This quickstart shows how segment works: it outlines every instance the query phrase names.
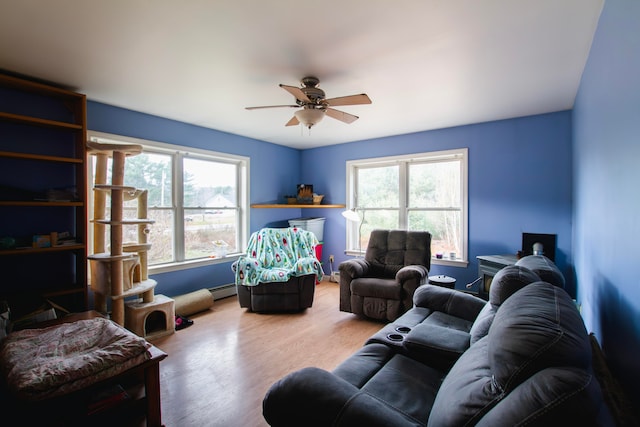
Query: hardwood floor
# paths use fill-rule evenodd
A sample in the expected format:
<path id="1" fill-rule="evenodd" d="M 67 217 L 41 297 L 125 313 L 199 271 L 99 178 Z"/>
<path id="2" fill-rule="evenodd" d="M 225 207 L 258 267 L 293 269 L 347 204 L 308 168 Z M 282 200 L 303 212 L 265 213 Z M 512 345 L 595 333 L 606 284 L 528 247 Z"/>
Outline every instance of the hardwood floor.
<path id="1" fill-rule="evenodd" d="M 307 366 L 314 366 L 331 370 L 364 344 L 367 338 L 380 329 L 384 324 L 360 318 L 352 314 L 339 311 L 339 288 L 337 283 L 323 281 L 316 288 L 313 306 L 302 313 L 292 314 L 260 314 L 249 312 L 240 307 L 235 296 L 216 301 L 209 311 L 188 317 L 194 321 L 193 325 L 174 334 L 154 340 L 153 344 L 169 354 L 160 364 L 162 413 L 163 424 L 167 427 L 242 426 L 268 426 L 262 416 L 262 400 L 269 386 L 288 373 Z"/>

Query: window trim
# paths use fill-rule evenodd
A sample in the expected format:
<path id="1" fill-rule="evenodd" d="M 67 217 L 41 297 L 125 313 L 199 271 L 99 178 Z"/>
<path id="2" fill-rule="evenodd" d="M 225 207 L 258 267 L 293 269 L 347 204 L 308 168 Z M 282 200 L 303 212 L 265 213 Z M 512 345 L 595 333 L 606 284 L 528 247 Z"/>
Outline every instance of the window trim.
<path id="1" fill-rule="evenodd" d="M 469 252 L 468 233 L 468 148 L 454 149 L 401 155 L 359 159 L 346 161 L 346 189 L 347 209 L 357 208 L 357 202 L 355 169 L 365 167 L 378 167 L 408 163 L 412 163 L 428 161 L 448 160 L 461 158 L 461 207 L 462 235 L 461 239 L 462 249 L 461 257 L 456 260 L 438 259 L 432 254 L 431 264 L 461 267 L 467 267 L 469 263 L 468 256 Z M 360 224 L 346 221 L 346 243 L 345 254 L 353 256 L 363 256 L 367 248 L 350 249 L 358 238 Z M 404 194 L 400 194 L 401 211 L 409 209 L 406 205 L 409 191 L 407 183 L 408 178 L 405 174 L 404 168 L 400 168 L 400 184 L 399 191 Z M 402 219 L 400 225 L 402 226 Z"/>
<path id="2" fill-rule="evenodd" d="M 248 239 L 250 223 L 250 202 L 249 198 L 250 190 L 249 186 L 250 180 L 250 157 L 185 146 L 138 138 L 96 131 L 87 130 L 87 139 L 110 143 L 122 143 L 137 144 L 152 148 L 148 151 L 173 155 L 178 153 L 185 157 L 189 157 L 237 164 L 239 171 L 236 184 L 238 191 L 238 213 L 239 217 L 237 234 L 238 252 L 229 254 L 223 258 L 207 258 L 179 261 L 154 265 L 148 267 L 149 274 L 156 274 L 193 268 L 216 264 L 232 262 L 245 252 Z M 91 181 L 93 162 L 87 162 L 87 177 L 89 184 L 87 188 L 87 210 L 90 218 L 93 210 L 93 190 Z M 182 175 L 176 172 L 177 165 L 173 162 L 173 172 L 175 180 L 173 184 L 173 201 L 182 200 L 182 189 L 177 184 L 182 182 Z M 178 210 L 175 205 L 169 209 L 175 209 L 174 221 L 178 221 L 178 217 L 183 218 L 184 212 Z M 88 227 L 89 231 L 88 242 L 93 242 L 93 227 Z M 176 245 L 184 245 L 179 237 L 176 232 Z M 180 223 L 174 222 L 174 227 Z"/>

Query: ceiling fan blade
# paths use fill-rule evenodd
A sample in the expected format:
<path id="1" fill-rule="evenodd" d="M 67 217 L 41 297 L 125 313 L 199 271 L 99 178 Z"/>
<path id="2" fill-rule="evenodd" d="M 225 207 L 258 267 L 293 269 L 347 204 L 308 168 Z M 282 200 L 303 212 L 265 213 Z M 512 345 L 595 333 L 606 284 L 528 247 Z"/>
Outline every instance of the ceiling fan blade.
<path id="1" fill-rule="evenodd" d="M 327 108 L 325 111 L 328 116 L 343 122 L 349 124 L 353 122 L 359 118 L 360 117 L 338 110 L 336 110 L 332 108 Z"/>
<path id="2" fill-rule="evenodd" d="M 369 97 L 365 94 L 356 94 L 358 95 L 353 95 L 327 99 L 324 101 L 330 106 L 358 105 L 363 104 L 371 104 L 372 102 Z"/>
<path id="3" fill-rule="evenodd" d="M 296 116 L 294 116 L 284 125 L 287 126 L 294 126 L 299 124 L 300 123 Z"/>
<path id="4" fill-rule="evenodd" d="M 298 100 L 309 103 L 311 101 L 303 91 L 299 88 L 294 86 L 290 86 L 282 84 L 278 85 L 282 88 L 286 90 L 290 93 Z"/>
<path id="5" fill-rule="evenodd" d="M 245 109 L 250 110 L 258 109 L 275 108 L 288 107 L 297 108 L 301 107 L 298 105 L 274 105 L 270 106 L 259 106 L 249 107 L 245 107 Z"/>

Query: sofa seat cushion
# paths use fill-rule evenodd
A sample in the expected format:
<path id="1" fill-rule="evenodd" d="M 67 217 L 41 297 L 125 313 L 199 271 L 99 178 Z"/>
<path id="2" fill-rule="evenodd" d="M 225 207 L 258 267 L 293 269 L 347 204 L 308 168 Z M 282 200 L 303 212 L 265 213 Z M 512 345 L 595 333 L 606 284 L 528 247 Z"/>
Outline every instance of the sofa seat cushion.
<path id="1" fill-rule="evenodd" d="M 435 369 L 403 355 L 396 353 L 388 346 L 376 343 L 372 343 L 364 346 L 333 370 L 333 374 L 360 389 L 365 393 L 393 408 L 419 421 L 420 425 L 425 424 L 440 384 L 445 374 L 442 370 Z"/>
<path id="2" fill-rule="evenodd" d="M 351 293 L 357 295 L 364 297 L 371 297 L 376 298 L 400 300 L 402 289 L 394 279 L 370 278 L 361 278 L 355 279 L 351 282 Z"/>
<path id="3" fill-rule="evenodd" d="M 362 391 L 384 402 L 389 406 L 400 412 L 408 415 L 422 424 L 426 423 L 441 382 L 444 376 L 443 372 L 400 354 L 397 354 L 362 387 Z"/>
<path id="4" fill-rule="evenodd" d="M 345 360 L 333 370 L 333 374 L 348 382 L 356 387 L 361 388 L 365 384 L 393 357 L 394 353 L 390 347 L 377 343 L 362 346 L 351 356 Z"/>

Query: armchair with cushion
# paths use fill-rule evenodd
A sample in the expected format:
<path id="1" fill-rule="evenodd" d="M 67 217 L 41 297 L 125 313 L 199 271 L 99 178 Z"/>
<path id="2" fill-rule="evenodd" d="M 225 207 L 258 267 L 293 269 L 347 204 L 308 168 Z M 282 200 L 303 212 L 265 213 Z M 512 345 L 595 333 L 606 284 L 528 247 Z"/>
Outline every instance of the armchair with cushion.
<path id="1" fill-rule="evenodd" d="M 340 277 L 340 310 L 383 321 L 394 321 L 413 306 L 413 296 L 416 289 L 427 281 L 430 267 L 431 253 L 431 233 L 424 231 L 390 230 L 372 230 L 364 259 L 358 258 L 344 261 L 339 265 Z"/>
<path id="2" fill-rule="evenodd" d="M 279 312 L 300 311 L 312 306 L 316 282 L 324 277 L 322 267 L 315 255 L 315 248 L 319 243 L 314 233 L 298 228 L 264 228 L 251 234 L 247 249 L 247 253 L 232 264 L 240 306 L 255 312 Z"/>

